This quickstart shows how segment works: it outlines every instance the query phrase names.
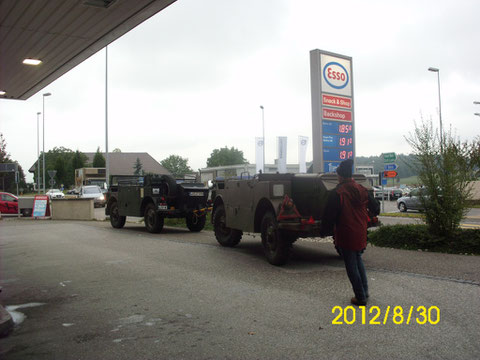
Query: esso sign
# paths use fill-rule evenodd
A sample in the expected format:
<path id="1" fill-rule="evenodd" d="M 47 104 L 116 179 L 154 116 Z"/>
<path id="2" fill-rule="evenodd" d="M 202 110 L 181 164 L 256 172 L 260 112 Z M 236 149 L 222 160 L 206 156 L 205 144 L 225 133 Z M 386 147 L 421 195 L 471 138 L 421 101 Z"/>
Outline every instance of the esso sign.
<path id="1" fill-rule="evenodd" d="M 324 67 L 323 72 L 323 76 L 326 82 L 332 87 L 336 89 L 343 89 L 348 85 L 349 81 L 349 76 L 347 71 L 343 65 L 337 62 L 328 62 Z"/>

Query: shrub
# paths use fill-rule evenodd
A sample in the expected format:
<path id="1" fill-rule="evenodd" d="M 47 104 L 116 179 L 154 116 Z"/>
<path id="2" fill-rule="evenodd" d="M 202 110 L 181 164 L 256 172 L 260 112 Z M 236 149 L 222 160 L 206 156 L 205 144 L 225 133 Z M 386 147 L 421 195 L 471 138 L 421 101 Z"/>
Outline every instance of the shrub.
<path id="1" fill-rule="evenodd" d="M 419 249 L 432 251 L 452 253 L 464 253 L 480 255 L 480 230 L 474 229 L 458 229 L 454 231 L 452 236 L 447 237 L 434 234 L 429 229 L 428 225 L 389 225 L 382 226 L 376 230 L 370 231 L 368 237 L 370 243 L 376 246 L 415 250 Z"/>

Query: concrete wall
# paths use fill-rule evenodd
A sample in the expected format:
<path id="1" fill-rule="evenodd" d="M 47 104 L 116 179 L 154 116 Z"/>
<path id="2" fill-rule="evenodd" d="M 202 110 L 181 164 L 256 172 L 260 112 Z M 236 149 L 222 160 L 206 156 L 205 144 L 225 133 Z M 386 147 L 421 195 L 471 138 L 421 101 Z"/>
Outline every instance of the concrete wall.
<path id="1" fill-rule="evenodd" d="M 472 186 L 472 200 L 480 200 L 480 181 L 473 181 L 471 182 Z"/>
<path id="2" fill-rule="evenodd" d="M 93 199 L 53 199 L 51 203 L 52 215 L 52 219 L 57 220 L 92 220 L 95 218 L 94 211 L 94 204 Z"/>

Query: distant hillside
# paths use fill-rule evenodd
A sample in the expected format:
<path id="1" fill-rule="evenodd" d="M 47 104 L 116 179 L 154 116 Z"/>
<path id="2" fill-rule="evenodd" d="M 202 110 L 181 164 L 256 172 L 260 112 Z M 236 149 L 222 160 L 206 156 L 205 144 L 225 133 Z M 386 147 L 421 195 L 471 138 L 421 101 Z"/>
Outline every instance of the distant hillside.
<path id="1" fill-rule="evenodd" d="M 415 161 L 415 157 L 409 153 L 408 155 L 402 154 L 397 154 L 397 159 L 395 163 L 398 165 L 397 173 L 403 184 L 403 178 L 408 178 L 419 175 L 410 167 Z M 379 173 L 380 171 L 384 171 L 384 164 L 382 156 L 376 156 L 364 157 L 360 156 L 356 157 L 357 165 L 365 165 L 374 166 L 374 172 Z"/>

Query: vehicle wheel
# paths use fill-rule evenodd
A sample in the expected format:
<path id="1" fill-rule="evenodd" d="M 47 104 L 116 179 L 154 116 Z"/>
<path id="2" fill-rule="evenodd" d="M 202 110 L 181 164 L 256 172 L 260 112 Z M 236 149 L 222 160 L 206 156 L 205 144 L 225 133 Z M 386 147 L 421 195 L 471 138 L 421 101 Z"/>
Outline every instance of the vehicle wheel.
<path id="1" fill-rule="evenodd" d="M 291 244 L 283 237 L 281 232 L 277 228 L 277 222 L 273 213 L 269 211 L 264 215 L 261 224 L 261 233 L 263 249 L 268 261 L 273 265 L 283 265 L 287 262 Z"/>
<path id="2" fill-rule="evenodd" d="M 405 212 L 407 211 L 407 207 L 406 207 L 405 203 L 401 202 L 398 205 L 398 207 L 400 211 L 401 212 Z"/>
<path id="3" fill-rule="evenodd" d="M 147 229 L 150 233 L 159 233 L 163 228 L 164 222 L 164 218 L 157 213 L 155 209 L 155 205 L 153 203 L 149 203 L 146 207 L 145 209 L 144 218 L 145 225 Z"/>
<path id="4" fill-rule="evenodd" d="M 186 224 L 188 228 L 191 232 L 197 232 L 201 231 L 204 227 L 206 222 L 206 215 L 198 216 L 193 213 L 189 213 L 186 217 Z"/>
<path id="5" fill-rule="evenodd" d="M 22 212 L 21 210 L 23 217 L 31 217 L 32 215 L 32 210 L 34 209 L 22 209 Z"/>
<path id="6" fill-rule="evenodd" d="M 125 224 L 126 220 L 126 216 L 120 216 L 117 202 L 113 202 L 110 207 L 110 220 L 112 227 L 117 228 L 122 228 Z"/>
<path id="7" fill-rule="evenodd" d="M 216 238 L 220 245 L 227 247 L 233 247 L 237 245 L 240 241 L 242 236 L 242 231 L 226 227 L 226 214 L 225 209 L 223 205 L 219 205 L 216 209 L 213 215 L 214 233 Z"/>

